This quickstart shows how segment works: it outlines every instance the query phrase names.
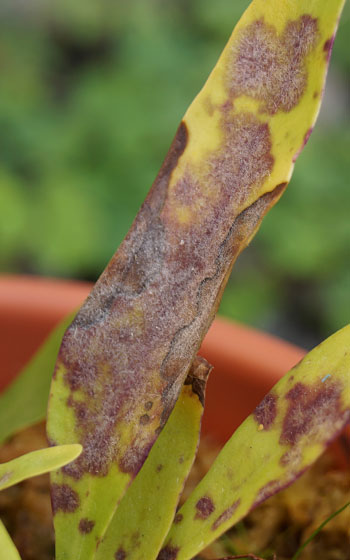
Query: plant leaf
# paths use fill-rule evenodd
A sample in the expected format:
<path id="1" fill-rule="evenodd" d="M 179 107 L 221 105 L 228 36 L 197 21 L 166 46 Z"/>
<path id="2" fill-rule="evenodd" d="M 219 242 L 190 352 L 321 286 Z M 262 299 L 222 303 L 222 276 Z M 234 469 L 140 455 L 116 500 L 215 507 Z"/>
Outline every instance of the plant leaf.
<path id="1" fill-rule="evenodd" d="M 0 395 L 0 443 L 17 431 L 26 427 L 45 418 L 47 409 L 47 404 L 52 374 L 63 334 L 75 316 L 75 312 L 63 319 L 53 330 L 45 341 L 9 387 Z"/>
<path id="2" fill-rule="evenodd" d="M 350 502 L 345 503 L 343 506 L 333 513 L 324 521 L 321 524 L 299 548 L 293 556 L 291 560 L 297 560 L 304 549 L 317 535 L 332 519 L 341 513 L 348 507 L 350 506 Z"/>
<path id="3" fill-rule="evenodd" d="M 216 311 L 223 290 L 234 262 L 256 232 L 264 215 L 278 200 L 290 179 L 296 157 L 308 139 L 319 109 L 333 36 L 344 0 L 315 0 L 307 5 L 301 0 L 270 1 L 254 0 L 239 22 L 209 79 L 186 113 L 163 165 L 131 229 L 63 338 L 54 375 L 48 415 L 48 436 L 55 443 L 81 442 L 85 450 L 75 463 L 52 477 L 54 483 L 71 489 L 84 505 L 87 518 L 95 522 L 96 538 L 102 538 L 117 504 L 142 465 L 174 406 L 190 366 Z M 77 560 L 90 558 L 82 543 Z M 56 525 L 57 543 L 66 538 Z"/>
<path id="4" fill-rule="evenodd" d="M 198 358 L 195 362 L 187 379 L 177 402 L 161 434 L 157 440 L 141 470 L 121 502 L 97 551 L 96 560 L 113 560 L 124 555 L 129 560 L 151 560 L 156 558 L 173 520 L 177 504 L 185 482 L 194 460 L 198 445 L 201 421 L 203 410 L 205 384 L 211 367 L 205 360 Z"/>
<path id="5" fill-rule="evenodd" d="M 3 556 L 7 560 L 21 560 L 20 556 L 15 546 L 4 525 L 0 519 L 0 549 Z"/>
<path id="6" fill-rule="evenodd" d="M 0 490 L 10 487 L 24 480 L 50 471 L 61 467 L 72 461 L 78 457 L 82 451 L 82 446 L 79 444 L 74 444 L 70 445 L 65 445 L 43 449 L 28 453 L 8 462 L 0 464 Z"/>
<path id="7" fill-rule="evenodd" d="M 186 560 L 192 558 L 255 507 L 272 495 L 290 484 L 308 468 L 321 454 L 329 443 L 342 429 L 350 417 L 350 395 L 349 386 L 350 364 L 350 326 L 346 326 L 310 352 L 306 357 L 276 384 L 254 411 L 241 425 L 220 453 L 210 470 L 178 512 L 183 516 L 181 523 L 173 525 L 158 559 Z"/>

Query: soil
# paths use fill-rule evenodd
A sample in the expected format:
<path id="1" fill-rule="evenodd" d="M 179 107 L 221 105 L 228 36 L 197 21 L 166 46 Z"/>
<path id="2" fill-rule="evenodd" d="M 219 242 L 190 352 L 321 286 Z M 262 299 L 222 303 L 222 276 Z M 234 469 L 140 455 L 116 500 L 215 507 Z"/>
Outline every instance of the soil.
<path id="1" fill-rule="evenodd" d="M 198 559 L 213 559 L 235 554 L 254 553 L 267 558 L 272 558 L 274 552 L 279 560 L 290 560 L 297 549 L 324 520 L 350 500 L 350 469 L 335 469 L 334 460 L 330 454 L 326 454 L 291 487 L 271 498 L 256 509 L 212 546 L 201 554 Z M 15 543 L 23 560 L 54 560 L 54 538 L 50 500 L 48 475 L 42 475 L 0 492 L 0 515 Z M 324 528 L 300 555 L 299 560 L 350 560 L 350 506 L 331 521 Z M 0 450 L 0 462 L 4 462 L 23 454 L 46 446 L 44 424 L 38 424 L 12 437 Z M 183 500 L 209 468 L 218 451 L 217 446 L 205 439 L 201 444 L 195 464 L 184 491 Z"/>

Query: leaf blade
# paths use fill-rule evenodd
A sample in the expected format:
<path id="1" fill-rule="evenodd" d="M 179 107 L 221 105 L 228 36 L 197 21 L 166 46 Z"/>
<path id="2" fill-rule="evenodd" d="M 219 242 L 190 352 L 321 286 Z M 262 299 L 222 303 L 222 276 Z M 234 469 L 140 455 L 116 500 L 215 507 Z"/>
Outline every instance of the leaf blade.
<path id="1" fill-rule="evenodd" d="M 0 490 L 10 487 L 28 478 L 49 472 L 53 470 L 61 467 L 77 458 L 83 450 L 81 444 L 72 444 L 42 449 L 28 453 L 5 463 L 0 464 Z"/>
<path id="2" fill-rule="evenodd" d="M 167 546 L 175 550 L 174 560 L 185 560 L 193 557 L 251 510 L 273 494 L 290 484 L 308 468 L 324 450 L 329 442 L 335 437 L 350 418 L 350 393 L 348 386 L 350 367 L 350 355 L 346 352 L 350 345 L 350 325 L 340 330 L 314 349 L 294 368 L 278 382 L 253 413 L 241 425 L 220 453 L 209 472 L 193 492 L 180 511 L 184 521 L 178 526 L 173 525 L 166 542 L 164 558 L 166 558 Z M 212 511 L 205 518 L 198 517 L 198 509 L 204 496 L 212 501 Z M 159 560 L 163 559 L 161 551 Z"/>
<path id="3" fill-rule="evenodd" d="M 151 560 L 156 558 L 173 520 L 176 507 L 186 479 L 191 468 L 198 447 L 200 428 L 203 411 L 203 399 L 206 381 L 211 367 L 202 359 L 197 359 L 193 366 L 172 413 L 162 432 L 153 447 L 141 470 L 121 502 L 97 551 L 96 560 L 111 560 L 123 554 L 130 560 L 144 559 Z M 201 384 L 201 394 L 198 395 L 198 384 Z"/>
<path id="4" fill-rule="evenodd" d="M 4 525 L 0 519 L 0 548 L 6 555 L 6 560 L 21 560 L 20 556 L 15 546 Z"/>

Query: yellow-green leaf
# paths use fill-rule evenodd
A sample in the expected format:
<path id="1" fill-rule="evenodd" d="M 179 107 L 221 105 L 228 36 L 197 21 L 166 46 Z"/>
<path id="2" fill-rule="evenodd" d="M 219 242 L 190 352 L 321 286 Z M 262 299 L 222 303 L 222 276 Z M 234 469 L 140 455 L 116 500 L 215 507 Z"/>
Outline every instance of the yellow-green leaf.
<path id="1" fill-rule="evenodd" d="M 20 556 L 2 521 L 0 519 L 0 547 L 2 558 L 9 560 L 21 560 Z"/>
<path id="2" fill-rule="evenodd" d="M 44 419 L 46 415 L 51 378 L 63 334 L 68 326 L 74 318 L 75 313 L 66 317 L 56 326 L 42 345 L 29 362 L 22 370 L 11 385 L 0 395 L 0 443 L 14 433 L 34 423 Z"/>
<path id="3" fill-rule="evenodd" d="M 350 326 L 347 326 L 329 338 L 309 353 L 301 362 L 279 381 L 251 415 L 245 420 L 222 450 L 206 476 L 199 484 L 179 512 L 182 516 L 182 523 L 174 524 L 159 555 L 158 560 L 186 560 L 193 557 L 251 510 L 270 496 L 288 485 L 304 472 L 319 456 L 328 444 L 341 430 L 350 418 Z"/>
<path id="4" fill-rule="evenodd" d="M 197 450 L 204 400 L 205 386 L 210 367 L 203 359 L 197 359 L 194 364 L 182 390 L 179 398 L 161 434 L 157 440 L 141 470 L 121 502 L 103 540 L 97 550 L 96 560 L 115 560 L 115 558 L 128 558 L 128 560 L 152 560 L 156 558 L 173 520 L 177 504 Z"/>
<path id="5" fill-rule="evenodd" d="M 141 467 L 175 404 L 191 363 L 212 320 L 234 261 L 256 232 L 264 215 L 278 200 L 290 179 L 296 157 L 308 139 L 319 109 L 331 47 L 343 0 L 283 0 L 254 0 L 238 24 L 207 82 L 186 113 L 160 171 L 128 234 L 64 336 L 57 361 L 49 407 L 48 437 L 59 444 L 80 441 L 85 449 L 73 465 L 52 476 L 54 484 L 70 488 L 84 505 L 85 518 L 93 520 L 96 539 L 102 538 L 118 502 Z M 86 550 L 83 543 L 75 560 L 91 558 L 92 549 Z M 67 536 L 58 530 L 57 543 Z"/>
<path id="6" fill-rule="evenodd" d="M 65 445 L 38 450 L 24 455 L 5 463 L 0 464 L 0 490 L 10 487 L 24 480 L 59 468 L 71 462 L 79 456 L 83 447 L 79 444 L 73 444 L 71 445 Z"/>

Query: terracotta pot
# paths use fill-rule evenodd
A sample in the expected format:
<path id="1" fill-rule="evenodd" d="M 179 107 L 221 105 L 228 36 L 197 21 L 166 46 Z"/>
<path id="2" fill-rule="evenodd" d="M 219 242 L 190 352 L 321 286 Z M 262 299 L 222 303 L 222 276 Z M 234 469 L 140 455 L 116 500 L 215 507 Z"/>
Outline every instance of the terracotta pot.
<path id="1" fill-rule="evenodd" d="M 214 367 L 208 386 L 206 406 L 203 428 L 205 432 L 209 431 L 218 442 L 226 441 L 232 432 L 253 409 L 279 378 L 303 357 L 304 351 L 277 338 L 226 320 L 218 318 L 214 322 L 203 343 L 201 353 Z M 54 325 L 70 312 L 79 307 L 90 291 L 92 284 L 81 282 L 28 277 L 0 276 L 0 339 L 1 367 L 0 390 L 4 389 L 39 346 Z"/>

